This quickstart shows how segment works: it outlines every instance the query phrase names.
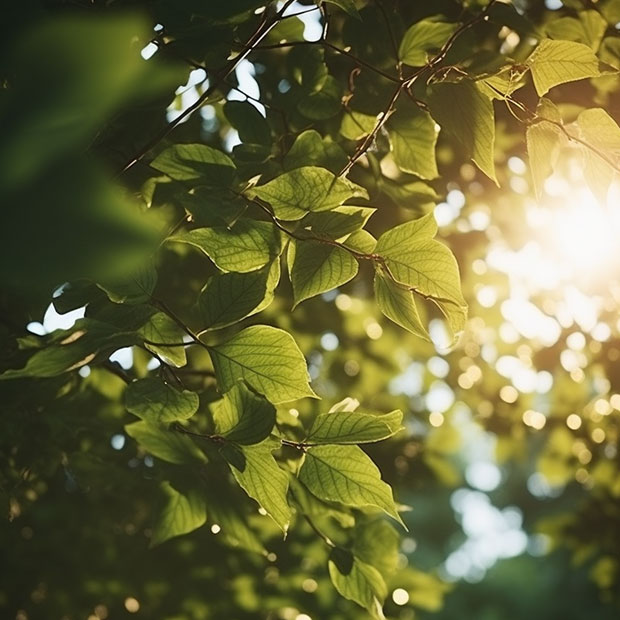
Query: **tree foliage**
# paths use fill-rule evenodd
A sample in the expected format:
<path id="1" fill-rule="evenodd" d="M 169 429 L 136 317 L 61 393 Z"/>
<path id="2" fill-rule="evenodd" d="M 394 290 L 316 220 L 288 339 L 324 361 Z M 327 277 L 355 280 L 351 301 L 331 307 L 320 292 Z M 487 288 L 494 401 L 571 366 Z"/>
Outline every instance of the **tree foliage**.
<path id="1" fill-rule="evenodd" d="M 604 201 L 619 172 L 620 130 L 617 124 L 620 2 L 565 2 L 559 17 L 539 2 L 350 0 L 265 2 L 261 0 L 124 2 L 27 2 L 3 10 L 11 27 L 2 44 L 0 195 L 4 208 L 0 247 L 2 415 L 0 493 L 7 519 L 0 532 L 6 555 L 0 602 L 8 617 L 118 617 L 136 610 L 155 618 L 407 618 L 438 611 L 450 587 L 439 567 L 455 524 L 445 524 L 448 507 L 433 506 L 432 493 L 445 495 L 461 484 L 459 434 L 466 419 L 496 441 L 496 459 L 509 473 L 505 501 L 527 506 L 522 484 L 539 476 L 564 493 L 550 510 L 534 509 L 530 531 L 542 532 L 586 567 L 603 597 L 601 619 L 618 603 L 618 409 L 618 281 L 598 295 L 600 311 L 594 321 L 550 318 L 562 300 L 535 300 L 562 334 L 552 342 L 526 329 L 500 342 L 510 298 L 508 277 L 488 270 L 485 252 L 500 235 L 519 248 L 525 195 L 549 193 L 549 178 L 577 160 L 590 191 Z M 465 203 L 486 202 L 486 224 L 478 226 L 442 223 L 432 211 L 438 202 L 450 209 L 455 190 Z M 552 378 L 552 389 L 528 389 L 507 380 L 503 356 Z M 418 502 L 430 512 L 436 548 L 418 559 L 412 550 Z M 81 318 L 56 330 L 40 329 L 45 313 Z M 429 395 L 440 383 L 453 404 L 436 407 Z M 530 179 L 514 183 L 514 166 L 529 158 Z M 509 301 L 482 303 L 483 287 L 499 291 Z M 409 372 L 422 367 L 418 388 Z"/>

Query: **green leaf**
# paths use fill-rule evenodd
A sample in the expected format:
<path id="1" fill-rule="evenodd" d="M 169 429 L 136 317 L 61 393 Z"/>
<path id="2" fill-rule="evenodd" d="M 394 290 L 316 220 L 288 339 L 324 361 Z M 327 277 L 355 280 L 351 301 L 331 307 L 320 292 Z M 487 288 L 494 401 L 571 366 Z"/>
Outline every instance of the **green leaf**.
<path id="1" fill-rule="evenodd" d="M 96 363 L 106 358 L 114 351 L 120 348 L 133 345 L 137 342 L 135 333 L 120 331 L 114 326 L 91 319 L 86 318 L 78 320 L 70 330 L 58 330 L 51 335 L 48 346 L 35 352 L 28 360 L 24 368 L 20 369 L 9 369 L 0 374 L 0 380 L 30 377 L 53 377 L 79 368 L 87 364 Z"/>
<path id="2" fill-rule="evenodd" d="M 257 197 L 270 204 L 276 217 L 283 220 L 299 220 L 309 211 L 323 211 L 333 209 L 354 196 L 368 198 L 366 190 L 343 178 L 339 178 L 326 169 L 312 166 L 305 166 L 288 171 L 265 184 L 250 189 L 247 193 L 249 197 Z"/>
<path id="3" fill-rule="evenodd" d="M 212 408 L 216 432 L 230 441 L 245 445 L 258 444 L 269 436 L 275 424 L 276 416 L 276 411 L 269 401 L 255 394 L 248 389 L 243 382 L 238 382 L 229 391 L 225 393 L 222 400 L 213 403 Z"/>
<path id="4" fill-rule="evenodd" d="M 332 76 L 328 75 L 321 89 L 301 98 L 297 105 L 297 110 L 307 118 L 313 120 L 323 120 L 331 118 L 340 112 L 342 105 L 342 88 L 339 82 Z"/>
<path id="5" fill-rule="evenodd" d="M 237 446 L 229 444 L 221 448 L 221 453 L 227 461 L 236 480 L 249 496 L 256 500 L 259 504 L 273 519 L 286 534 L 290 521 L 291 511 L 287 501 L 287 495 L 289 483 L 289 475 L 279 467 L 272 455 L 272 451 L 281 445 L 277 442 L 267 440 L 260 444 L 249 446 Z"/>
<path id="6" fill-rule="evenodd" d="M 609 188 L 615 176 L 616 172 L 610 163 L 602 158 L 595 150 L 605 155 L 611 161 L 617 161 L 620 154 L 620 129 L 615 121 L 601 108 L 593 108 L 582 111 L 578 116 L 577 123 L 581 137 L 591 148 L 581 144 L 581 149 L 584 159 L 584 176 L 591 190 L 604 205 Z"/>
<path id="7" fill-rule="evenodd" d="M 274 290 L 280 280 L 280 260 L 275 260 L 271 266 L 266 266 L 259 270 L 246 273 L 227 273 L 214 275 L 207 281 L 198 298 L 198 305 L 202 320 L 204 330 L 218 329 L 235 323 L 262 310 L 270 304 L 274 296 Z"/>
<path id="8" fill-rule="evenodd" d="M 317 444 L 350 444 L 371 443 L 386 439 L 403 429 L 402 422 L 402 413 L 399 409 L 387 414 L 379 415 L 354 411 L 338 411 L 317 415 L 304 443 Z"/>
<path id="9" fill-rule="evenodd" d="M 232 226 L 239 218 L 247 208 L 246 202 L 243 198 L 231 194 L 229 190 L 209 187 L 196 187 L 191 194 L 185 193 L 175 196 L 175 200 L 190 214 L 197 227 L 226 226 Z"/>
<path id="10" fill-rule="evenodd" d="M 359 266 L 357 261 L 350 252 L 340 247 L 317 241 L 307 240 L 300 241 L 292 240 L 289 245 L 288 256 L 289 274 L 293 289 L 294 307 L 303 301 L 316 295 L 333 289 L 353 279 L 358 272 Z"/>
<path id="11" fill-rule="evenodd" d="M 571 17 L 564 17 L 552 20 L 547 24 L 545 29 L 546 33 L 551 39 L 560 40 L 567 40 L 587 44 L 595 53 L 598 49 L 607 27 L 607 23 L 597 10 L 588 10 L 579 12 L 579 19 Z"/>
<path id="12" fill-rule="evenodd" d="M 282 241 L 281 234 L 271 222 L 257 221 L 247 218 L 241 218 L 230 228 L 224 227 L 202 228 L 196 229 L 173 236 L 169 240 L 193 245 L 203 251 L 215 264 L 221 271 L 245 273 L 259 269 L 272 262 L 280 253 L 282 249 Z"/>
<path id="13" fill-rule="evenodd" d="M 98 286 L 106 292 L 110 300 L 116 303 L 137 304 L 145 303 L 149 301 L 157 283 L 157 272 L 151 262 L 124 277 L 108 282 L 99 282 Z"/>
<path id="14" fill-rule="evenodd" d="M 372 617 L 378 620 L 385 620 L 382 608 L 383 603 L 387 595 L 387 588 L 382 576 L 377 569 L 349 553 L 351 552 L 337 548 L 332 551 L 328 564 L 330 577 L 335 588 L 344 597 L 353 601 L 368 611 Z"/>
<path id="15" fill-rule="evenodd" d="M 400 542 L 400 535 L 393 525 L 384 519 L 358 519 L 355 528 L 355 536 L 352 551 L 360 560 L 378 569 L 383 576 L 387 577 L 392 575 L 397 571 Z"/>
<path id="16" fill-rule="evenodd" d="M 494 159 L 495 125 L 493 104 L 491 100 L 478 89 L 475 82 L 466 79 L 456 83 L 439 83 L 432 86 L 428 102 L 433 118 L 460 143 L 465 152 L 484 173 L 496 183 Z"/>
<path id="17" fill-rule="evenodd" d="M 154 526 L 150 543 L 150 547 L 156 546 L 171 538 L 189 533 L 205 524 L 207 515 L 204 496 L 198 490 L 190 489 L 185 494 L 178 492 L 169 482 L 165 481 L 159 486 L 166 496 L 166 504 L 158 516 Z"/>
<path id="18" fill-rule="evenodd" d="M 614 36 L 610 36 L 603 39 L 600 49 L 599 54 L 601 61 L 617 69 L 620 69 L 620 39 Z"/>
<path id="19" fill-rule="evenodd" d="M 168 345 L 183 342 L 186 334 L 173 319 L 163 312 L 156 312 L 140 329 L 138 333 L 145 340 L 155 343 L 160 343 L 163 345 Z M 186 352 L 184 346 L 161 346 L 145 343 L 146 348 L 160 356 L 165 362 L 177 367 L 183 367 L 187 362 Z"/>
<path id="20" fill-rule="evenodd" d="M 244 380 L 256 391 L 264 395 L 274 404 L 278 404 L 306 397 L 316 397 L 309 385 L 309 377 L 304 357 L 290 334 L 282 330 L 267 325 L 254 325 L 243 330 L 224 343 L 209 348 L 218 381 L 224 391 L 230 390 L 237 381 Z"/>
<path id="21" fill-rule="evenodd" d="M 402 171 L 414 174 L 424 179 L 435 179 L 438 175 L 435 154 L 435 147 L 437 139 L 437 132 L 435 128 L 435 122 L 427 112 L 421 110 L 412 104 L 400 109 L 388 120 L 387 127 L 395 163 Z"/>
<path id="22" fill-rule="evenodd" d="M 543 96 L 552 88 L 558 85 L 587 78 L 600 76 L 598 61 L 592 49 L 585 44 L 569 41 L 556 41 L 544 38 L 527 60 L 527 64 L 530 68 L 536 90 L 539 96 Z"/>
<path id="23" fill-rule="evenodd" d="M 230 123 L 237 131 L 242 142 L 270 147 L 272 142 L 270 126 L 267 121 L 253 105 L 248 102 L 236 101 L 227 101 L 224 106 L 223 110 L 226 117 Z"/>
<path id="24" fill-rule="evenodd" d="M 236 169 L 232 160 L 221 151 L 202 144 L 177 144 L 166 149 L 153 160 L 150 165 L 157 170 L 178 181 L 198 181 L 202 184 L 216 186 L 228 186 L 232 182 Z"/>
<path id="25" fill-rule="evenodd" d="M 128 411 L 150 423 L 163 424 L 190 418 L 197 411 L 199 404 L 198 394 L 187 390 L 180 391 L 155 377 L 150 377 L 132 382 L 127 387 L 125 393 L 125 404 Z"/>
<path id="26" fill-rule="evenodd" d="M 341 135 L 350 140 L 359 140 L 372 132 L 376 126 L 377 120 L 376 115 L 370 115 L 347 109 L 344 112 L 340 128 Z"/>
<path id="27" fill-rule="evenodd" d="M 324 138 L 315 130 L 311 129 L 303 132 L 298 136 L 284 159 L 284 166 L 285 170 L 291 170 L 306 166 L 315 166 L 327 169 L 334 173 L 340 171 L 347 163 L 347 156 L 343 149 L 336 143 L 332 141 L 329 137 Z"/>
<path id="28" fill-rule="evenodd" d="M 345 206 L 341 206 L 327 212 L 317 212 L 307 214 L 300 223 L 300 227 L 311 231 L 315 237 L 316 236 L 327 239 L 336 240 L 341 240 L 352 233 L 357 231 L 364 227 L 368 220 L 377 210 L 369 207 Z"/>
<path id="29" fill-rule="evenodd" d="M 383 257 L 385 266 L 397 282 L 411 287 L 413 291 L 437 301 L 445 300 L 463 307 L 467 307 L 461 292 L 458 266 L 453 254 L 447 247 L 433 238 L 437 231 L 437 224 L 432 213 L 416 220 L 397 226 L 381 235 L 377 243 L 376 252 Z"/>
<path id="30" fill-rule="evenodd" d="M 410 27 L 406 32 L 399 47 L 399 59 L 404 63 L 411 66 L 424 66 L 432 57 L 428 52 L 435 52 L 439 50 L 456 30 L 457 24 L 446 23 L 438 21 L 434 18 L 427 18 L 419 21 Z"/>
<path id="31" fill-rule="evenodd" d="M 135 439 L 143 449 L 159 459 L 175 464 L 183 465 L 188 464 L 205 463 L 207 459 L 203 453 L 189 437 L 178 432 L 169 430 L 164 427 L 152 424 L 143 420 L 125 426 L 125 430 L 129 436 Z"/>
<path id="32" fill-rule="evenodd" d="M 429 341 L 429 337 L 425 327 L 421 320 L 412 292 L 405 286 L 399 285 L 383 274 L 381 268 L 377 268 L 374 280 L 374 289 L 376 301 L 380 310 L 384 315 L 395 323 L 414 334 Z"/>
<path id="33" fill-rule="evenodd" d="M 544 120 L 527 127 L 526 134 L 526 141 L 532 179 L 536 197 L 540 199 L 544 187 L 544 183 L 547 178 L 553 171 L 554 164 L 557 159 L 557 152 L 562 139 L 562 132 L 560 128 L 553 124 Z"/>
<path id="34" fill-rule="evenodd" d="M 344 246 L 364 254 L 370 254 L 374 252 L 376 245 L 376 239 L 367 230 L 361 229 L 349 235 L 342 243 Z"/>
<path id="35" fill-rule="evenodd" d="M 247 515 L 241 511 L 243 492 L 237 487 L 229 487 L 226 492 L 222 492 L 221 481 L 212 477 L 207 482 L 205 489 L 208 510 L 209 522 L 222 528 L 217 535 L 223 543 L 235 549 L 242 549 L 265 556 L 267 552 L 256 534 L 247 524 Z M 230 493 L 233 489 L 239 493 Z"/>
<path id="36" fill-rule="evenodd" d="M 298 476 L 300 481 L 316 496 L 321 500 L 338 502 L 348 506 L 360 508 L 367 507 L 375 507 L 381 509 L 400 523 L 402 523 L 397 511 L 389 485 L 382 481 L 379 470 L 369 457 L 358 446 L 344 445 L 326 445 L 308 448 Z"/>
<path id="37" fill-rule="evenodd" d="M 347 13 L 353 17 L 360 19 L 360 16 L 355 4 L 354 0 L 325 0 L 328 2 L 337 6 Z"/>

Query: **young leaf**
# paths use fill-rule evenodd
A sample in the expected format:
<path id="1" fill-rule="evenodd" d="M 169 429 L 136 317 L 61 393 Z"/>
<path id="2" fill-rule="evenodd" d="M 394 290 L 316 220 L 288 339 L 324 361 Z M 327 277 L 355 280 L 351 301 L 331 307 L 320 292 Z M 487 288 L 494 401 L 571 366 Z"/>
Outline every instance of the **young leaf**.
<path id="1" fill-rule="evenodd" d="M 291 511 L 287 501 L 287 496 L 289 481 L 289 475 L 279 467 L 272 455 L 272 451 L 279 447 L 279 443 L 267 440 L 260 444 L 249 446 L 236 446 L 232 444 L 228 444 L 221 449 L 221 453 L 229 464 L 232 472 L 239 485 L 244 489 L 249 496 L 255 499 L 286 534 L 290 522 Z"/>
<path id="2" fill-rule="evenodd" d="M 404 63 L 411 66 L 422 66 L 426 64 L 430 58 L 429 52 L 438 51 L 456 30 L 457 25 L 438 21 L 432 18 L 427 18 L 419 21 L 410 27 L 406 32 L 401 42 L 399 49 L 399 59 Z"/>
<path id="3" fill-rule="evenodd" d="M 239 220 L 230 228 L 224 227 L 202 228 L 196 229 L 173 236 L 169 240 L 193 245 L 203 251 L 215 264 L 222 271 L 244 273 L 257 270 L 272 262 L 280 253 L 282 249 L 282 240 L 280 232 L 272 223 L 244 218 Z"/>
<path id="4" fill-rule="evenodd" d="M 328 568 L 331 580 L 337 591 L 344 597 L 355 602 L 364 608 L 377 620 L 385 620 L 382 608 L 383 603 L 387 595 L 387 588 L 382 576 L 376 568 L 364 562 L 344 549 L 337 548 L 332 551 L 328 564 Z"/>
<path id="5" fill-rule="evenodd" d="M 227 273 L 214 275 L 207 281 L 198 298 L 198 306 L 203 323 L 203 329 L 208 330 L 221 328 L 235 323 L 264 309 L 273 300 L 273 292 L 280 279 L 280 260 L 275 260 L 271 266 L 266 266 L 259 270 L 246 273 Z"/>
<path id="6" fill-rule="evenodd" d="M 464 149 L 466 156 L 471 158 L 478 167 L 492 180 L 496 183 L 494 156 L 495 128 L 494 111 L 492 101 L 480 91 L 475 82 L 466 79 L 456 83 L 443 82 L 432 85 L 428 103 L 433 117 L 443 129 L 454 136 Z"/>
<path id="7" fill-rule="evenodd" d="M 429 338 L 427 331 L 420 318 L 412 292 L 405 286 L 396 283 L 384 275 L 380 267 L 378 267 L 375 274 L 374 283 L 375 298 L 380 311 L 389 319 L 414 334 L 428 340 Z"/>
<path id="8" fill-rule="evenodd" d="M 184 346 L 166 346 L 168 345 L 183 342 L 186 333 L 178 326 L 176 322 L 163 312 L 158 312 L 149 318 L 149 319 L 139 330 L 139 336 L 145 340 L 154 343 L 160 343 L 165 346 L 158 346 L 154 344 L 145 343 L 145 347 L 158 355 L 166 362 L 176 367 L 183 367 L 187 362 L 186 352 Z"/>
<path id="9" fill-rule="evenodd" d="M 160 378 L 149 377 L 132 382 L 128 385 L 125 392 L 125 404 L 128 411 L 150 423 L 163 424 L 190 418 L 197 411 L 199 404 L 199 399 L 196 393 L 186 390 L 181 391 L 165 383 Z"/>
<path id="10" fill-rule="evenodd" d="M 273 429 L 276 418 L 276 411 L 269 401 L 256 395 L 247 388 L 243 382 L 238 382 L 224 395 L 222 400 L 215 402 L 212 406 L 213 416 L 217 433 L 230 441 L 245 445 L 257 444 L 267 438 Z"/>
<path id="11" fill-rule="evenodd" d="M 300 481 L 316 496 L 321 500 L 338 502 L 348 506 L 361 508 L 372 506 L 381 509 L 400 523 L 402 523 L 393 500 L 391 487 L 381 480 L 379 470 L 369 457 L 357 446 L 347 445 L 323 445 L 308 448 L 298 476 Z"/>
<path id="12" fill-rule="evenodd" d="M 288 258 L 289 274 L 293 289 L 294 307 L 304 300 L 342 285 L 354 278 L 359 268 L 357 260 L 348 251 L 343 248 L 312 240 L 296 241 L 292 240 L 289 245 Z"/>
<path id="13" fill-rule="evenodd" d="M 435 153 L 435 147 L 437 139 L 437 133 L 434 121 L 428 113 L 412 105 L 399 109 L 389 120 L 387 124 L 388 133 L 395 163 L 404 172 L 412 173 L 423 179 L 432 180 L 438 176 Z"/>
<path id="14" fill-rule="evenodd" d="M 187 464 L 205 463 L 207 460 L 204 454 L 189 437 L 178 432 L 172 431 L 160 426 L 149 423 L 143 420 L 125 426 L 126 433 L 138 442 L 142 448 L 154 456 L 167 462 L 180 465 Z"/>
<path id="15" fill-rule="evenodd" d="M 216 186 L 229 186 L 235 174 L 235 166 L 233 162 L 226 154 L 221 151 L 202 144 L 177 144 L 166 149 L 153 160 L 150 165 L 157 170 L 178 181 L 198 181 L 202 184 Z"/>
<path id="16" fill-rule="evenodd" d="M 377 243 L 376 252 L 383 257 L 385 266 L 397 282 L 408 286 L 421 295 L 430 297 L 438 301 L 446 300 L 462 307 L 467 307 L 461 292 L 458 266 L 452 252 L 444 245 L 433 238 L 437 231 L 437 224 L 432 213 L 416 220 L 397 226 L 381 235 Z"/>
<path id="17" fill-rule="evenodd" d="M 246 192 L 249 197 L 257 197 L 270 204 L 276 217 L 283 220 L 299 220 L 308 212 L 329 210 L 339 206 L 347 200 L 355 196 L 368 198 L 366 190 L 346 179 L 337 177 L 326 169 L 310 166 L 305 166 L 284 173 L 267 183 L 253 188 Z"/>
<path id="18" fill-rule="evenodd" d="M 159 486 L 166 496 L 167 500 L 155 523 L 150 543 L 150 547 L 156 546 L 171 538 L 188 533 L 202 526 L 206 521 L 206 506 L 204 497 L 198 490 L 190 489 L 185 494 L 178 492 L 169 482 L 165 481 Z"/>
<path id="19" fill-rule="evenodd" d="M 370 443 L 389 438 L 402 429 L 402 413 L 399 409 L 387 414 L 377 415 L 352 411 L 339 411 L 330 413 L 320 414 L 316 417 L 304 443 L 315 444 L 351 444 Z"/>
<path id="20" fill-rule="evenodd" d="M 571 41 L 557 41 L 544 38 L 527 60 L 527 64 L 530 68 L 535 88 L 539 96 L 543 96 L 552 88 L 558 85 L 587 78 L 600 76 L 598 60 L 591 48 L 584 44 Z"/>
<path id="21" fill-rule="evenodd" d="M 282 330 L 267 325 L 254 325 L 243 330 L 224 343 L 211 347 L 210 352 L 218 381 L 222 389 L 226 391 L 230 390 L 235 383 L 243 379 L 255 390 L 263 395 L 274 404 L 278 404 L 306 397 L 316 397 L 309 385 L 309 377 L 304 357 L 290 334 Z"/>

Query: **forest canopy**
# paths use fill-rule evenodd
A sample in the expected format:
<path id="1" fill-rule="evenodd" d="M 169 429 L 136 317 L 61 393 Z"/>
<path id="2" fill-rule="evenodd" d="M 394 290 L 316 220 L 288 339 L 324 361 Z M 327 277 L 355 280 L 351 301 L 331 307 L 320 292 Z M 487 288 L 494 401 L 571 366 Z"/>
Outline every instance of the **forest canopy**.
<path id="1" fill-rule="evenodd" d="M 0 389 L 1 615 L 14 620 L 144 618 L 171 620 L 475 619 L 618 618 L 620 602 L 620 125 L 620 0 L 271 0 L 30 0 L 3 7 L 4 35 L 0 44 Z"/>

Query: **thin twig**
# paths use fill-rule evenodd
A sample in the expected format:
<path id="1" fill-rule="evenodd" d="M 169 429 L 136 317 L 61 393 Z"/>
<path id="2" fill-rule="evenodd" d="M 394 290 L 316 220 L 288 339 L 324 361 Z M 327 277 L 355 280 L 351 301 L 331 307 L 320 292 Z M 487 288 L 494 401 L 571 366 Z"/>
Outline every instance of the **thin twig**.
<path id="1" fill-rule="evenodd" d="M 284 13 L 294 0 L 288 0 L 279 12 L 270 21 L 266 11 L 258 27 L 245 44 L 243 51 L 225 65 L 223 69 L 214 74 L 209 86 L 199 98 L 153 138 L 135 155 L 123 166 L 118 174 L 122 174 L 139 162 L 144 156 L 166 137 L 183 121 L 203 105 L 208 98 L 217 90 L 221 84 L 237 67 L 247 56 L 267 35 L 270 31 L 282 18 Z"/>

